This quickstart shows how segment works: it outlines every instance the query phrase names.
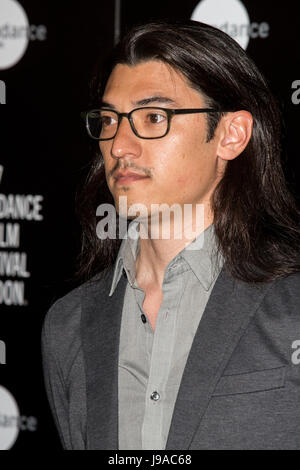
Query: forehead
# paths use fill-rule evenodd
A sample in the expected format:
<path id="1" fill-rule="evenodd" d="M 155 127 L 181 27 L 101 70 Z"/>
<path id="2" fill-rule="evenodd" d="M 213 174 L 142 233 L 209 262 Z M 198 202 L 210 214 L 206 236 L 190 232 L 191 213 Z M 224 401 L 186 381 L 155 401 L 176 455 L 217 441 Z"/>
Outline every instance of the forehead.
<path id="1" fill-rule="evenodd" d="M 110 102 L 116 100 L 125 98 L 135 100 L 143 99 L 147 95 L 160 95 L 169 97 L 175 102 L 182 102 L 187 99 L 195 101 L 195 98 L 199 104 L 203 103 L 200 93 L 192 88 L 183 75 L 177 70 L 165 63 L 153 60 L 145 62 L 132 66 L 121 64 L 116 65 L 111 74 L 106 85 L 103 97 L 104 101 Z"/>

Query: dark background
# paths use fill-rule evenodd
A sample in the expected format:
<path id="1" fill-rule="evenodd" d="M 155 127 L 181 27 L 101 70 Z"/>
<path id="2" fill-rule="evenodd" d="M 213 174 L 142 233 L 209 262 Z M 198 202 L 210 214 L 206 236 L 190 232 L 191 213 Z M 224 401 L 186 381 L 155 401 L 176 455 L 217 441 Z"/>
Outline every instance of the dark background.
<path id="1" fill-rule="evenodd" d="M 146 2 L 135 0 L 112 1 L 88 0 L 84 2 L 40 0 L 20 0 L 31 24 L 44 24 L 47 29 L 47 39 L 43 41 L 31 41 L 22 59 L 13 67 L 0 71 L 0 79 L 6 83 L 6 105 L 0 106 L 0 133 L 1 139 L 0 164 L 5 167 L 0 189 L 1 194 L 39 194 L 43 196 L 43 221 L 35 222 L 21 221 L 21 244 L 18 251 L 26 252 L 31 276 L 26 282 L 25 295 L 29 305 L 20 307 L 0 305 L 0 339 L 6 343 L 7 352 L 6 365 L 0 365 L 0 384 L 9 390 L 17 401 L 21 415 L 34 416 L 38 422 L 37 432 L 21 431 L 12 450 L 36 448 L 61 449 L 44 391 L 41 363 L 40 333 L 44 316 L 54 300 L 68 292 L 75 284 L 73 279 L 76 259 L 80 246 L 80 230 L 75 214 L 75 196 L 87 173 L 92 153 L 92 148 L 79 114 L 88 107 L 88 83 L 94 61 L 108 52 L 113 45 L 120 25 L 121 34 L 136 22 L 158 18 L 189 18 L 198 1 L 165 0 Z M 300 2 L 291 0 L 286 4 L 263 0 L 243 0 L 252 21 L 270 23 L 270 36 L 265 39 L 251 39 L 247 51 L 268 79 L 272 89 L 281 102 L 286 124 L 284 169 L 290 189 L 298 200 L 300 196 L 300 167 L 298 152 L 299 105 L 292 103 L 292 83 L 300 78 L 298 38 L 300 11 Z M 121 7 L 120 18 L 116 13 L 115 6 L 119 2 Z"/>

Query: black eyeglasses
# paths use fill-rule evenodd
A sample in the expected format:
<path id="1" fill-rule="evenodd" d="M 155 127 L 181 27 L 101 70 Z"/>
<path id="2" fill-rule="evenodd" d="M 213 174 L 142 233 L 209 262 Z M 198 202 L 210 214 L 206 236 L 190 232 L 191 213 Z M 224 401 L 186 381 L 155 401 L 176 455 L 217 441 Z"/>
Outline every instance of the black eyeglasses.
<path id="1" fill-rule="evenodd" d="M 156 139 L 164 137 L 169 132 L 170 128 L 171 119 L 174 115 L 179 114 L 209 113 L 222 112 L 229 112 L 218 109 L 209 108 L 173 109 L 157 107 L 142 107 L 134 109 L 128 113 L 121 113 L 104 107 L 99 109 L 82 112 L 81 116 L 85 121 L 88 134 L 91 138 L 102 141 L 113 139 L 117 132 L 123 117 L 128 118 L 132 130 L 137 137 L 144 139 Z"/>

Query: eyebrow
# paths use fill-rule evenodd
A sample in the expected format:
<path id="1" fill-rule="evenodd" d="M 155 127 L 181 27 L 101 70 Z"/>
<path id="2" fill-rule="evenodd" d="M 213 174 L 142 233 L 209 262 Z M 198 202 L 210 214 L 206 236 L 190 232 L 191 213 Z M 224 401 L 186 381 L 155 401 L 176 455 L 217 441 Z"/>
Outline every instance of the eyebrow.
<path id="1" fill-rule="evenodd" d="M 154 103 L 167 104 L 177 105 L 177 103 L 172 99 L 168 97 L 160 95 L 155 95 L 150 97 L 144 98 L 140 100 L 132 102 L 133 105 L 138 106 L 146 106 L 146 105 Z M 112 109 L 116 109 L 116 106 L 112 104 L 105 101 L 101 101 L 100 105 L 102 106 L 100 107 L 107 107 Z"/>

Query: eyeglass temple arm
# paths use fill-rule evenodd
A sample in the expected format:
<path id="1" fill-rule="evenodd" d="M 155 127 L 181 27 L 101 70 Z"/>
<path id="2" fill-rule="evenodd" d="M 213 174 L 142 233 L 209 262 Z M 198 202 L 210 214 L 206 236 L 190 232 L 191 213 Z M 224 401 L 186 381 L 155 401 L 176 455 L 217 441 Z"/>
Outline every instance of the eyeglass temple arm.
<path id="1" fill-rule="evenodd" d="M 219 109 L 209 108 L 200 108 L 198 109 L 193 108 L 189 109 L 181 109 L 173 110 L 173 113 L 176 114 L 189 114 L 198 113 L 215 112 L 221 112 L 223 111 Z M 224 110 L 223 112 L 225 112 Z"/>

